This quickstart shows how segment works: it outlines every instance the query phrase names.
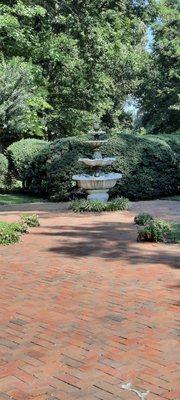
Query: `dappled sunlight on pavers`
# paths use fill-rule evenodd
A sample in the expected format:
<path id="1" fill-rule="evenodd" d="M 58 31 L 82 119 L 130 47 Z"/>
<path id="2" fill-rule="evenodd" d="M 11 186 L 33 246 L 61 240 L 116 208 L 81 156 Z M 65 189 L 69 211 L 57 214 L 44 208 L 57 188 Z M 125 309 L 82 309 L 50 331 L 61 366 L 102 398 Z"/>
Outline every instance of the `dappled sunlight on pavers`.
<path id="1" fill-rule="evenodd" d="M 46 209 L 39 211 L 41 228 L 31 229 L 29 234 L 23 237 L 21 243 L 12 246 L 0 248 L 1 272 L 0 310 L 1 314 L 0 355 L 1 370 L 0 375 L 0 399 L 30 400 L 71 400 L 75 399 L 94 400 L 132 400 L 138 398 L 135 393 L 122 389 L 122 382 L 129 382 L 141 392 L 151 391 L 146 400 L 176 400 L 180 398 L 178 388 L 178 285 L 179 246 L 174 245 L 136 243 L 136 228 L 133 223 L 134 212 L 118 212 L 114 213 L 75 215 L 70 212 L 49 213 Z M 19 215 L 14 212 L 6 212 L 5 219 L 14 220 Z"/>

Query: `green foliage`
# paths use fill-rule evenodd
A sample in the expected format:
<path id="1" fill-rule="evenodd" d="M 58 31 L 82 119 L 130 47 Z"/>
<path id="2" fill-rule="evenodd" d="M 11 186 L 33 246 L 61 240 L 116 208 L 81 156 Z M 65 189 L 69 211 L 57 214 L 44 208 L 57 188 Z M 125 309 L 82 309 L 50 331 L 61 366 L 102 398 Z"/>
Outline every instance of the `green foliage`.
<path id="1" fill-rule="evenodd" d="M 130 203 L 128 199 L 124 197 L 118 197 L 108 202 L 106 206 L 106 210 L 109 211 L 126 210 L 128 210 L 130 207 Z"/>
<path id="2" fill-rule="evenodd" d="M 22 58 L 14 57 L 10 61 L 6 61 L 2 58 L 0 65 L 0 69 L 1 73 L 0 78 L 0 138 L 1 142 L 5 147 L 14 141 L 27 136 L 36 136 L 42 137 L 45 126 L 45 120 L 43 117 L 43 111 L 50 106 L 46 103 L 46 93 L 45 86 L 43 81 L 41 68 L 32 64 L 32 62 L 25 62 Z"/>
<path id="3" fill-rule="evenodd" d="M 151 214 L 144 212 L 145 213 L 140 213 L 136 216 L 135 216 L 134 220 L 135 224 L 142 226 L 146 225 L 147 224 L 151 221 L 153 220 L 153 216 Z"/>
<path id="4" fill-rule="evenodd" d="M 176 132 L 179 124 L 178 112 L 179 108 L 178 94 L 179 90 L 179 49 L 178 38 L 179 4 L 174 0 L 125 0 L 117 1 L 92 0 L 76 1 L 72 0 L 58 1 L 52 0 L 22 1 L 0 0 L 0 43 L 2 55 L 6 61 L 2 67 L 3 72 L 0 87 L 2 102 L 0 109 L 0 125 L 2 125 L 2 138 L 5 145 L 23 137 L 41 136 L 46 137 L 46 127 L 49 139 L 74 135 L 78 136 L 87 131 L 97 115 L 108 128 L 122 128 L 132 129 L 134 122 L 128 112 L 124 112 L 124 103 L 129 96 L 136 97 L 139 103 L 141 124 L 140 134 L 147 132 Z M 154 50 L 149 55 L 146 48 L 147 40 L 147 30 L 150 25 L 153 29 L 154 39 Z"/>
<path id="5" fill-rule="evenodd" d="M 171 225 L 171 231 L 172 231 L 170 236 L 173 242 L 176 243 L 180 243 L 180 222 L 173 222 Z"/>
<path id="6" fill-rule="evenodd" d="M 71 207 L 72 210 L 77 213 L 84 212 L 99 212 L 106 211 L 107 208 L 105 203 L 103 201 L 97 200 L 88 200 L 82 199 L 84 200 L 77 200 L 72 202 Z"/>
<path id="7" fill-rule="evenodd" d="M 37 0 L 34 5 L 32 1 L 12 1 L 2 0 L 0 10 L 0 45 L 5 58 L 23 57 L 27 63 L 31 56 L 33 65 L 43 68 L 43 76 L 47 77 L 48 101 L 53 108 L 52 113 L 47 114 L 49 137 L 59 137 L 71 135 L 78 135 L 87 130 L 97 114 L 109 127 L 121 124 L 127 124 L 126 117 L 123 113 L 123 105 L 128 95 L 133 92 L 138 83 L 136 75 L 140 69 L 146 53 L 145 46 L 146 24 L 155 17 L 155 8 L 153 0 L 133 1 L 134 0 L 109 1 L 90 0 L 80 1 L 69 0 L 63 1 L 47 1 Z"/>
<path id="8" fill-rule="evenodd" d="M 9 168 L 12 175 L 17 179 L 22 181 L 24 189 L 28 188 L 29 189 L 31 184 L 32 184 L 34 172 L 34 165 L 33 163 L 37 155 L 41 152 L 43 153 L 48 146 L 48 142 L 42 140 L 34 139 L 23 139 L 14 143 L 9 146 L 6 153 L 9 160 Z M 40 175 L 40 169 L 43 169 L 44 166 L 42 162 L 42 155 L 41 158 L 41 163 L 38 164 L 39 169 L 36 171 L 37 175 L 37 182 Z"/>
<path id="9" fill-rule="evenodd" d="M 179 151 L 180 137 L 175 135 L 171 135 L 171 141 L 169 141 L 169 136 L 165 135 L 161 138 L 154 136 L 141 136 L 129 134 L 121 134 L 118 136 L 113 136 L 107 143 L 102 146 L 102 154 L 116 156 L 117 159 L 112 168 L 107 168 L 107 171 L 122 172 L 123 178 L 110 192 L 111 197 L 123 196 L 133 200 L 156 198 L 168 195 L 177 194 L 179 190 L 180 173 L 179 162 Z M 54 201 L 72 199 L 77 193 L 77 189 L 76 185 L 72 180 L 72 175 L 76 173 L 87 172 L 78 161 L 79 157 L 83 156 L 87 157 L 92 156 L 92 150 L 89 145 L 85 143 L 82 138 L 67 138 L 51 143 L 46 164 L 47 166 L 47 192 Z"/>
<path id="10" fill-rule="evenodd" d="M 31 215 L 27 214 L 29 215 L 22 215 L 20 221 L 16 222 L 9 223 L 1 221 L 0 222 L 0 245 L 7 245 L 15 243 L 19 243 L 21 235 L 29 233 L 28 232 L 28 227 L 36 227 L 40 225 L 39 222 L 38 217 L 35 215 Z"/>
<path id="11" fill-rule="evenodd" d="M 137 241 L 144 242 L 165 242 L 169 240 L 167 239 L 171 236 L 172 232 L 170 224 L 163 220 L 154 219 L 148 223 L 142 228 L 140 228 L 138 232 Z"/>
<path id="12" fill-rule="evenodd" d="M 0 194 L 0 205 L 9 205 L 18 204 L 31 203 L 44 202 L 45 200 L 36 196 L 32 196 L 20 193 L 14 193 L 8 192 L 10 193 L 6 193 Z"/>
<path id="13" fill-rule="evenodd" d="M 103 201 L 97 200 L 86 200 L 84 199 L 73 201 L 71 205 L 71 209 L 75 212 L 95 212 L 110 211 L 125 210 L 129 209 L 130 204 L 128 199 L 126 198 L 120 197 L 105 203 Z"/>
<path id="14" fill-rule="evenodd" d="M 23 224 L 25 224 L 30 227 L 36 227 L 40 226 L 40 223 L 37 215 L 33 214 L 32 215 L 30 214 L 24 214 L 21 216 L 21 220 Z"/>
<path id="15" fill-rule="evenodd" d="M 22 221 L 18 222 L 14 222 L 10 224 L 11 229 L 20 234 L 24 234 L 28 233 L 28 228 L 26 224 L 27 223 L 25 223 Z"/>
<path id="16" fill-rule="evenodd" d="M 5 186 L 6 178 L 7 180 L 8 170 L 8 161 L 6 157 L 2 154 L 0 154 L 0 189 L 4 187 Z"/>
<path id="17" fill-rule="evenodd" d="M 179 3 L 175 0 L 161 0 L 157 2 L 158 13 L 158 17 L 155 24 L 152 26 L 154 39 L 153 52 L 144 61 L 143 67 L 142 65 L 140 83 L 137 89 L 137 95 L 139 100 L 141 116 L 142 116 L 141 124 L 144 125 L 148 132 L 151 132 L 155 134 L 159 133 L 179 131 L 180 117 L 180 106 L 179 97 L 180 79 L 179 72 L 180 68 L 179 55 L 179 26 L 180 10 Z"/>
<path id="18" fill-rule="evenodd" d="M 12 225 L 12 224 L 5 223 L 0 221 L 0 245 L 5 245 L 17 243 L 20 241 L 20 234 Z"/>

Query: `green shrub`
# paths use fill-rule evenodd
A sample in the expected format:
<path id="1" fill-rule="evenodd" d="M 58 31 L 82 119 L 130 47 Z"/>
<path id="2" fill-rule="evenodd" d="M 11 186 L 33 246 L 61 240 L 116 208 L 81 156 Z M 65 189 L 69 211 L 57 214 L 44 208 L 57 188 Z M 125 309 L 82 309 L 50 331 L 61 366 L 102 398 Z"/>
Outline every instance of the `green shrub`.
<path id="1" fill-rule="evenodd" d="M 33 214 L 34 215 L 27 214 L 23 214 L 21 217 L 21 219 L 22 223 L 23 223 L 30 227 L 36 227 L 40 226 L 40 223 L 37 215 Z"/>
<path id="2" fill-rule="evenodd" d="M 123 177 L 110 192 L 111 198 L 121 196 L 127 197 L 131 200 L 149 199 L 172 194 L 177 194 L 179 190 L 180 175 L 178 147 L 178 143 L 180 143 L 180 138 L 173 134 L 169 140 L 167 135 L 162 135 L 161 137 L 144 135 L 144 136 L 122 133 L 118 136 L 115 136 L 109 139 L 108 143 L 103 143 L 102 150 L 103 155 L 116 156 L 117 159 L 113 166 L 105 169 L 107 171 L 122 172 Z M 47 190 L 52 199 L 57 200 L 65 200 L 73 198 L 77 191 L 77 186 L 72 180 L 72 175 L 76 173 L 87 172 L 81 163 L 77 162 L 79 157 L 92 157 L 92 148 L 81 138 L 65 138 L 51 143 L 47 163 Z"/>
<path id="3" fill-rule="evenodd" d="M 106 206 L 106 210 L 109 211 L 124 210 L 128 210 L 130 208 L 130 204 L 129 199 L 123 197 L 120 197 L 116 198 L 108 202 Z"/>
<path id="4" fill-rule="evenodd" d="M 34 178 L 34 173 L 36 176 L 37 183 L 40 179 L 41 173 L 41 169 L 45 166 L 42 160 L 38 163 L 39 169 L 34 172 L 34 164 L 35 160 L 38 155 L 43 153 L 49 146 L 48 142 L 43 140 L 33 139 L 23 139 L 19 141 L 12 144 L 8 147 L 6 152 L 9 162 L 9 166 L 10 172 L 14 178 L 18 179 L 18 180 L 22 181 L 23 187 L 24 189 L 31 190 L 31 186 Z M 34 190 L 35 192 L 35 187 Z"/>
<path id="5" fill-rule="evenodd" d="M 16 230 L 14 228 L 12 225 L 13 224 L 3 223 L 5 222 L 0 222 L 0 243 L 1 245 L 5 245 L 17 243 L 20 241 L 20 233 Z"/>
<path id="6" fill-rule="evenodd" d="M 103 156 L 116 156 L 117 160 L 112 167 L 108 167 L 103 171 L 108 172 L 122 172 L 123 177 L 110 192 L 110 198 L 122 196 L 127 197 L 131 200 L 135 200 L 155 198 L 176 194 L 179 192 L 180 172 L 179 162 L 180 158 L 180 135 L 163 135 L 159 136 L 144 135 L 144 136 L 127 133 L 122 133 L 111 137 L 108 142 L 103 144 L 102 151 Z M 87 137 L 81 137 L 70 137 L 62 139 L 49 143 L 32 139 L 28 139 L 15 143 L 8 148 L 8 154 L 11 170 L 22 180 L 27 191 L 40 194 L 47 194 L 53 201 L 61 201 L 74 199 L 80 191 L 75 183 L 72 179 L 73 174 L 90 171 L 78 162 L 79 157 L 92 157 L 92 149 L 86 141 Z M 31 151 L 29 157 L 29 144 L 31 148 L 32 142 L 37 151 Z M 18 153 L 23 153 L 23 149 L 26 149 L 21 157 Z M 40 143 L 36 146 L 36 142 Z"/>
<path id="7" fill-rule="evenodd" d="M 170 224 L 163 220 L 160 220 L 156 219 L 152 221 L 151 221 L 146 225 L 142 228 L 140 228 L 138 232 L 137 241 L 144 242 L 166 242 L 171 236 L 172 232 Z"/>
<path id="8" fill-rule="evenodd" d="M 12 229 L 15 229 L 13 230 L 21 234 L 25 234 L 28 233 L 28 228 L 27 224 L 22 221 L 18 222 L 14 222 L 10 224 Z"/>
<path id="9" fill-rule="evenodd" d="M 3 189 L 5 187 L 6 183 L 6 181 L 8 173 L 8 161 L 6 157 L 2 154 L 0 154 L 0 189 Z"/>
<path id="10" fill-rule="evenodd" d="M 84 200 L 77 200 L 72 202 L 71 207 L 72 210 L 77 213 L 82 212 L 99 212 L 106 211 L 106 203 L 102 202 L 104 201 L 94 200 L 88 200 L 82 199 Z"/>
<path id="11" fill-rule="evenodd" d="M 152 215 L 148 213 L 144 212 L 145 213 L 140 213 L 136 216 L 135 216 L 134 220 L 135 224 L 143 226 L 145 225 L 154 219 Z"/>

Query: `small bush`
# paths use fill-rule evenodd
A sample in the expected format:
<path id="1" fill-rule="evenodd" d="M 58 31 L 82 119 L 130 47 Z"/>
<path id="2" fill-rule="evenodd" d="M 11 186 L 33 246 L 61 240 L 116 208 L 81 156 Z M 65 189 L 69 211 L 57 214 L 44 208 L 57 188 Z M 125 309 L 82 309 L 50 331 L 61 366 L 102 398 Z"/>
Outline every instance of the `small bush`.
<path id="1" fill-rule="evenodd" d="M 13 230 L 21 234 L 25 234 L 28 233 L 28 228 L 27 224 L 22 221 L 18 222 L 15 222 L 10 224 L 12 229 L 15 229 Z"/>
<path id="2" fill-rule="evenodd" d="M 10 145 L 7 149 L 7 155 L 9 162 L 9 167 L 11 175 L 18 180 L 22 181 L 23 188 L 30 191 L 33 179 L 34 179 L 34 161 L 39 154 L 44 152 L 49 145 L 47 141 L 36 139 L 23 139 Z M 39 181 L 41 173 L 41 168 L 45 168 L 45 163 L 39 163 L 39 167 L 36 173 L 37 181 Z"/>
<path id="3" fill-rule="evenodd" d="M 107 203 L 106 208 L 107 211 L 126 210 L 128 210 L 130 208 L 130 204 L 129 199 L 128 199 L 124 197 L 118 197 L 114 199 Z"/>
<path id="4" fill-rule="evenodd" d="M 135 216 L 134 220 L 135 224 L 142 226 L 146 225 L 147 224 L 154 219 L 152 215 L 148 213 L 143 212 L 145 213 L 140 213 L 136 216 Z"/>
<path id="5" fill-rule="evenodd" d="M 28 226 L 39 226 L 39 222 L 37 216 L 35 215 L 27 215 L 29 216 L 23 215 L 25 216 L 22 216 L 20 221 L 16 222 L 9 223 L 1 221 L 0 222 L 0 245 L 7 245 L 15 243 L 19 243 L 21 235 L 28 233 Z"/>
<path id="6" fill-rule="evenodd" d="M 0 243 L 1 245 L 5 245 L 17 243 L 20 241 L 20 233 L 16 231 L 12 225 L 13 224 L 3 223 L 5 222 L 0 222 Z"/>
<path id="7" fill-rule="evenodd" d="M 170 224 L 163 220 L 159 220 L 157 219 L 151 221 L 146 225 L 142 228 L 140 228 L 138 232 L 137 241 L 144 242 L 164 242 L 168 241 L 169 237 L 171 236 L 172 232 Z"/>
<path id="8" fill-rule="evenodd" d="M 101 212 L 106 210 L 106 205 L 104 202 L 97 200 L 88 200 L 82 199 L 84 200 L 77 200 L 73 202 L 72 201 L 71 208 L 72 210 L 77 213 L 80 212 Z"/>
<path id="9" fill-rule="evenodd" d="M 30 227 L 36 227 L 40 226 L 40 223 L 37 215 L 33 214 L 34 215 L 27 214 L 23 214 L 21 217 L 21 221 L 25 224 Z"/>

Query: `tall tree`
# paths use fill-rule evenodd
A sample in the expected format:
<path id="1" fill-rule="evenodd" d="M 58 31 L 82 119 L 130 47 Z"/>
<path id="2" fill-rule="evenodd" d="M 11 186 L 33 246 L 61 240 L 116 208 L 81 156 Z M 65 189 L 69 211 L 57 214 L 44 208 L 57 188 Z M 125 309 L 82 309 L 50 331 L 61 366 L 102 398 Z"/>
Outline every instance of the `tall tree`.
<path id="1" fill-rule="evenodd" d="M 37 86 L 37 81 L 42 82 L 41 69 L 29 62 L 25 62 L 20 58 L 14 56 L 11 60 L 6 61 L 2 58 L 0 65 L 0 142 L 5 148 L 14 141 L 16 141 L 24 137 L 43 137 L 46 124 L 45 121 L 45 111 L 50 107 L 45 99 L 47 94 L 44 87 L 40 85 Z"/>
<path id="2" fill-rule="evenodd" d="M 37 0 L 35 5 L 33 0 L 15 1 L 3 0 L 0 9 L 2 18 L 0 19 L 1 49 L 6 57 L 19 56 L 24 57 L 27 62 L 31 56 L 32 62 L 42 67 L 44 76 L 48 81 L 48 100 L 53 109 L 48 118 L 48 131 L 56 136 L 61 135 L 78 134 L 86 129 L 97 114 L 108 126 L 113 126 L 123 120 L 123 104 L 128 95 L 132 94 L 137 84 L 136 76 L 141 66 L 144 55 L 144 40 L 147 22 L 152 18 L 154 10 L 153 0 L 121 0 L 67 0 Z"/>
<path id="3" fill-rule="evenodd" d="M 142 78 L 138 93 L 140 100 L 141 123 L 145 126 L 148 132 L 157 133 L 164 133 L 175 132 L 179 129 L 180 123 L 180 105 L 179 101 L 180 91 L 180 78 L 179 74 L 180 68 L 179 37 L 178 33 L 179 27 L 180 8 L 179 3 L 175 0 L 161 0 L 158 6 L 158 18 L 156 23 L 154 26 L 154 36 L 153 53 L 147 58 L 142 71 Z"/>

